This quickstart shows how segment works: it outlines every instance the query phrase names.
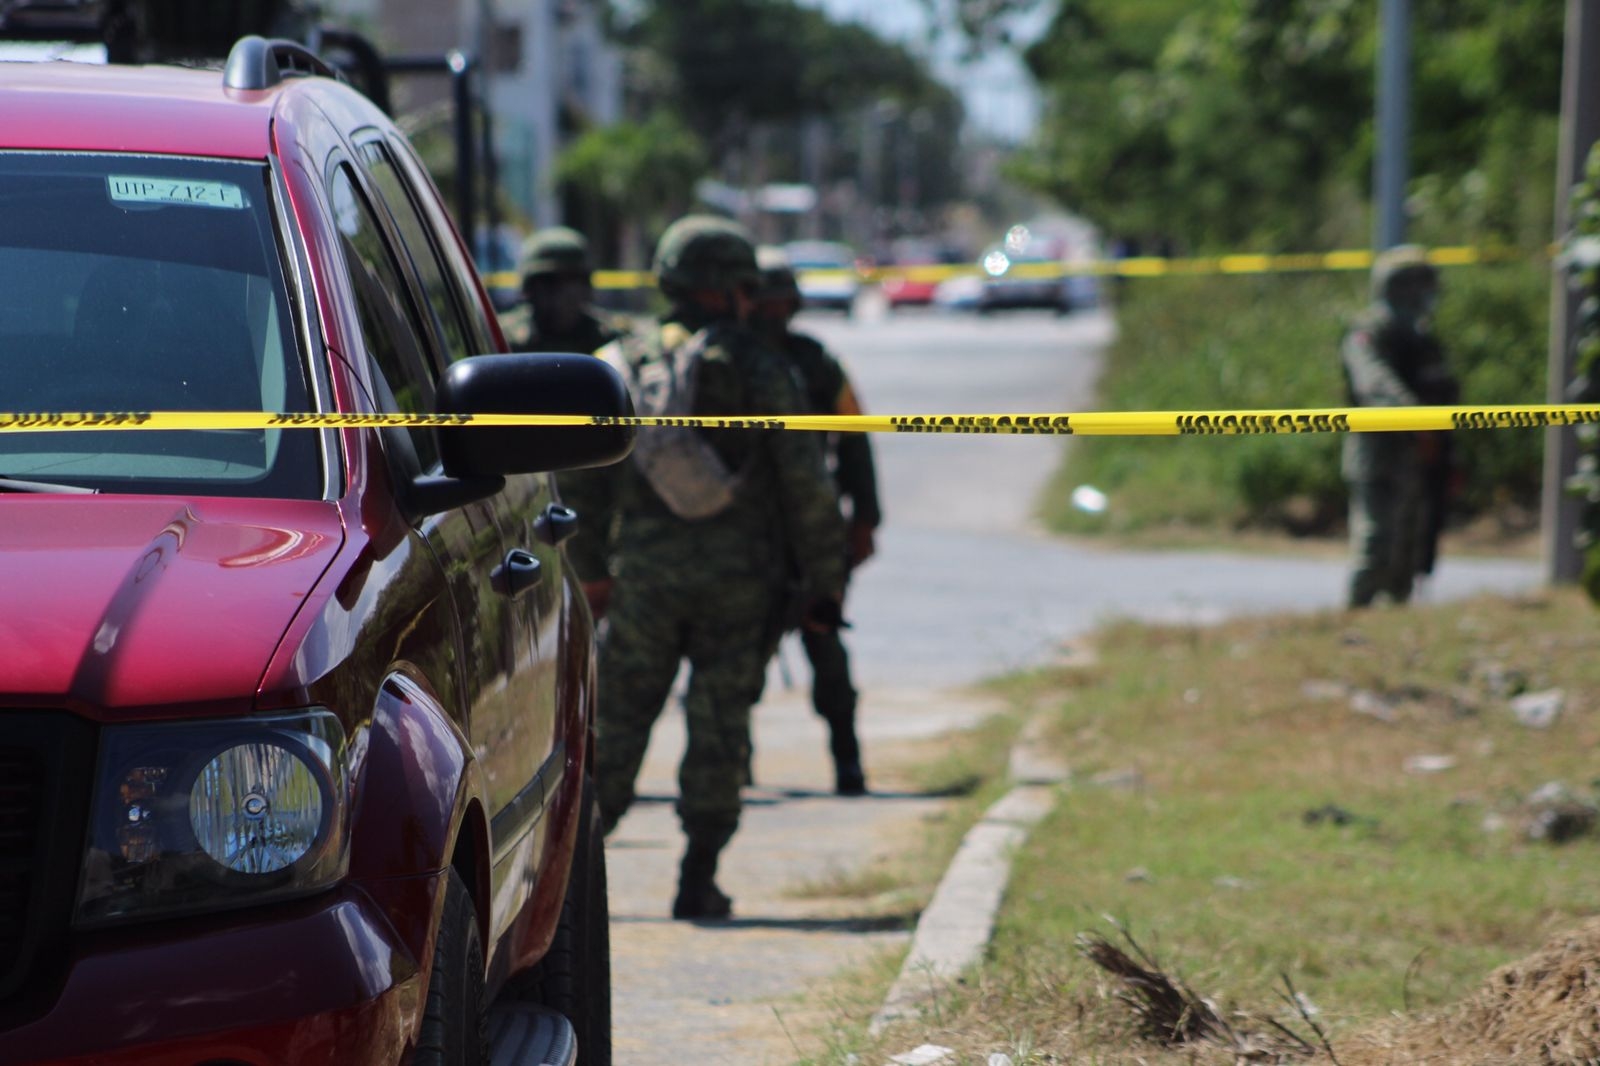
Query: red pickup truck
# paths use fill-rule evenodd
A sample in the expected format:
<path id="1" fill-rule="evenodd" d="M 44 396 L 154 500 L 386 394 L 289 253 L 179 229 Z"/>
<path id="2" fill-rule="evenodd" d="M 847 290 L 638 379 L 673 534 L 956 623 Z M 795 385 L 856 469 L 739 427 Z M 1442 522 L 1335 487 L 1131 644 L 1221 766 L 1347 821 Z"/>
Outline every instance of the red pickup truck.
<path id="1" fill-rule="evenodd" d="M 605 868 L 590 781 L 594 671 L 592 621 L 560 548 L 577 521 L 560 503 L 549 471 L 617 461 L 632 445 L 628 428 L 423 426 L 14 432 L 28 418 L 1 418 L 0 525 L 0 1064 L 446 1064 L 506 1061 L 603 1066 L 611 1061 Z M 413 150 L 381 111 L 302 47 L 253 37 L 240 41 L 221 70 L 0 62 L 0 412 L 540 413 L 626 416 L 627 391 L 602 361 L 577 356 L 509 354 L 471 260 Z"/>

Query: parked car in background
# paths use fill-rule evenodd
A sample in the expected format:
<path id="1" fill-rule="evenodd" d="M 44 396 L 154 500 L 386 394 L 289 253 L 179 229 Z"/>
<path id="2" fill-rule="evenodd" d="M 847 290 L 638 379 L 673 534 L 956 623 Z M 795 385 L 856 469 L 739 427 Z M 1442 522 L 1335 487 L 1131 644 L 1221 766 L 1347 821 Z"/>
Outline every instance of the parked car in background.
<path id="1" fill-rule="evenodd" d="M 517 227 L 502 223 L 492 231 L 480 226 L 474 234 L 474 259 L 496 311 L 504 312 L 524 300 L 518 269 L 524 235 Z"/>
<path id="2" fill-rule="evenodd" d="M 936 240 L 907 240 L 895 241 L 891 248 L 891 261 L 886 266 L 880 288 L 890 309 L 915 306 L 926 306 L 933 303 L 940 282 L 946 279 L 949 272 L 946 268 L 954 261 Z"/>
<path id="3" fill-rule="evenodd" d="M 943 311 L 958 312 L 968 312 L 976 310 L 983 295 L 985 284 L 984 279 L 970 274 L 962 274 L 940 282 L 935 286 L 932 304 Z"/>
<path id="4" fill-rule="evenodd" d="M 977 296 L 975 308 L 980 314 L 1009 309 L 1048 309 L 1064 315 L 1073 309 L 1068 280 L 1064 275 L 1059 248 L 1049 241 L 1034 240 L 1008 241 L 985 251 L 979 262 L 983 284 Z"/>
<path id="5" fill-rule="evenodd" d="M 796 274 L 804 308 L 840 311 L 850 315 L 861 292 L 862 280 L 856 255 L 848 245 L 837 242 L 804 240 L 785 244 L 785 251 Z"/>
<path id="6" fill-rule="evenodd" d="M 482 282 L 418 158 L 387 116 L 303 47 L 251 37 L 238 42 L 223 69 L 0 63 L 0 352 L 7 412 L 230 411 L 282 414 L 284 427 L 0 434 L 0 1003 L 0 1064 L 322 1063 L 426 1066 L 481 1061 L 487 1026 L 499 1060 L 604 1066 L 611 1061 L 605 865 L 591 779 L 595 687 L 592 621 L 560 548 L 575 527 L 548 471 L 619 460 L 632 438 L 620 428 L 293 427 L 295 414 L 630 413 L 625 387 L 599 359 L 507 354 Z"/>

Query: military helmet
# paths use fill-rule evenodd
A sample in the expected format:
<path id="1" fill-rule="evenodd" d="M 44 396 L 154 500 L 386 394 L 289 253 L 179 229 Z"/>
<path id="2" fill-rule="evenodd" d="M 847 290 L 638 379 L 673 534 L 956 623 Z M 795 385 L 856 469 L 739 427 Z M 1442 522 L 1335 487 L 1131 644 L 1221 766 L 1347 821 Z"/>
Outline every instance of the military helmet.
<path id="1" fill-rule="evenodd" d="M 800 292 L 795 274 L 787 254 L 782 248 L 774 246 L 762 246 L 757 249 L 757 262 L 760 272 L 759 298 L 772 300 L 789 299 L 800 299 Z"/>
<path id="2" fill-rule="evenodd" d="M 1375 257 L 1372 269 L 1371 284 L 1372 297 L 1376 300 L 1387 302 L 1399 281 L 1428 281 L 1437 287 L 1438 271 L 1429 261 L 1425 249 L 1416 245 L 1401 245 L 1385 250 Z"/>
<path id="3" fill-rule="evenodd" d="M 558 226 L 541 229 L 530 236 L 523 244 L 519 259 L 518 270 L 523 277 L 563 274 L 589 274 L 592 268 L 589 258 L 588 242 L 582 234 L 573 229 Z"/>
<path id="4" fill-rule="evenodd" d="M 663 234 L 657 246 L 654 269 L 663 292 L 673 295 L 699 289 L 726 291 L 745 284 L 757 284 L 760 278 L 753 241 L 745 229 L 732 221 L 715 216 L 691 215 L 674 222 Z"/>

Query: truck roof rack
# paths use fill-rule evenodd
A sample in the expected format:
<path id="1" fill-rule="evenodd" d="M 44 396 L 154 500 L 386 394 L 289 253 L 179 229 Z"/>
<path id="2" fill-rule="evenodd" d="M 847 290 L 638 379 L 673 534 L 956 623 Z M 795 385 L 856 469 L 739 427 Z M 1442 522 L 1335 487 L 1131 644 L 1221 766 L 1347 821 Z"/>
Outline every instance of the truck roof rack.
<path id="1" fill-rule="evenodd" d="M 230 51 L 223 69 L 223 83 L 228 88 L 242 90 L 262 90 L 278 85 L 290 76 L 320 76 L 345 80 L 343 73 L 314 51 L 301 43 L 285 39 L 268 39 L 255 34 L 238 39 Z"/>

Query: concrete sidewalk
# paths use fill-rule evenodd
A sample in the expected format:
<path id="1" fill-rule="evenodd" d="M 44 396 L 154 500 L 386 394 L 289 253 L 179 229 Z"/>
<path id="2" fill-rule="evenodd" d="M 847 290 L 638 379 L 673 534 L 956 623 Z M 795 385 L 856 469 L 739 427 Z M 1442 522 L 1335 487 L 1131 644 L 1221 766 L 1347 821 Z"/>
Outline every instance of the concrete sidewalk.
<path id="1" fill-rule="evenodd" d="M 724 857 L 719 883 L 735 899 L 733 921 L 700 925 L 671 921 L 669 913 L 683 841 L 672 806 L 677 763 L 683 748 L 682 716 L 673 704 L 658 724 L 638 787 L 641 797 L 607 843 L 610 867 L 616 1062 L 621 1066 L 675 1066 L 687 1062 L 749 1066 L 789 1063 L 822 1050 L 810 1035 L 821 1021 L 801 1002 L 807 989 L 849 967 L 909 943 L 914 913 L 888 913 L 863 901 L 796 896 L 797 888 L 834 882 L 919 845 L 929 819 L 953 801 L 906 792 L 884 769 L 914 744 L 974 725 L 1000 707 L 982 696 L 902 690 L 870 691 L 862 700 L 862 735 L 873 796 L 835 798 L 824 727 L 800 692 L 773 687 L 756 712 L 756 787 L 748 790 L 742 828 Z M 877 1003 L 860 1004 L 869 1015 Z"/>

